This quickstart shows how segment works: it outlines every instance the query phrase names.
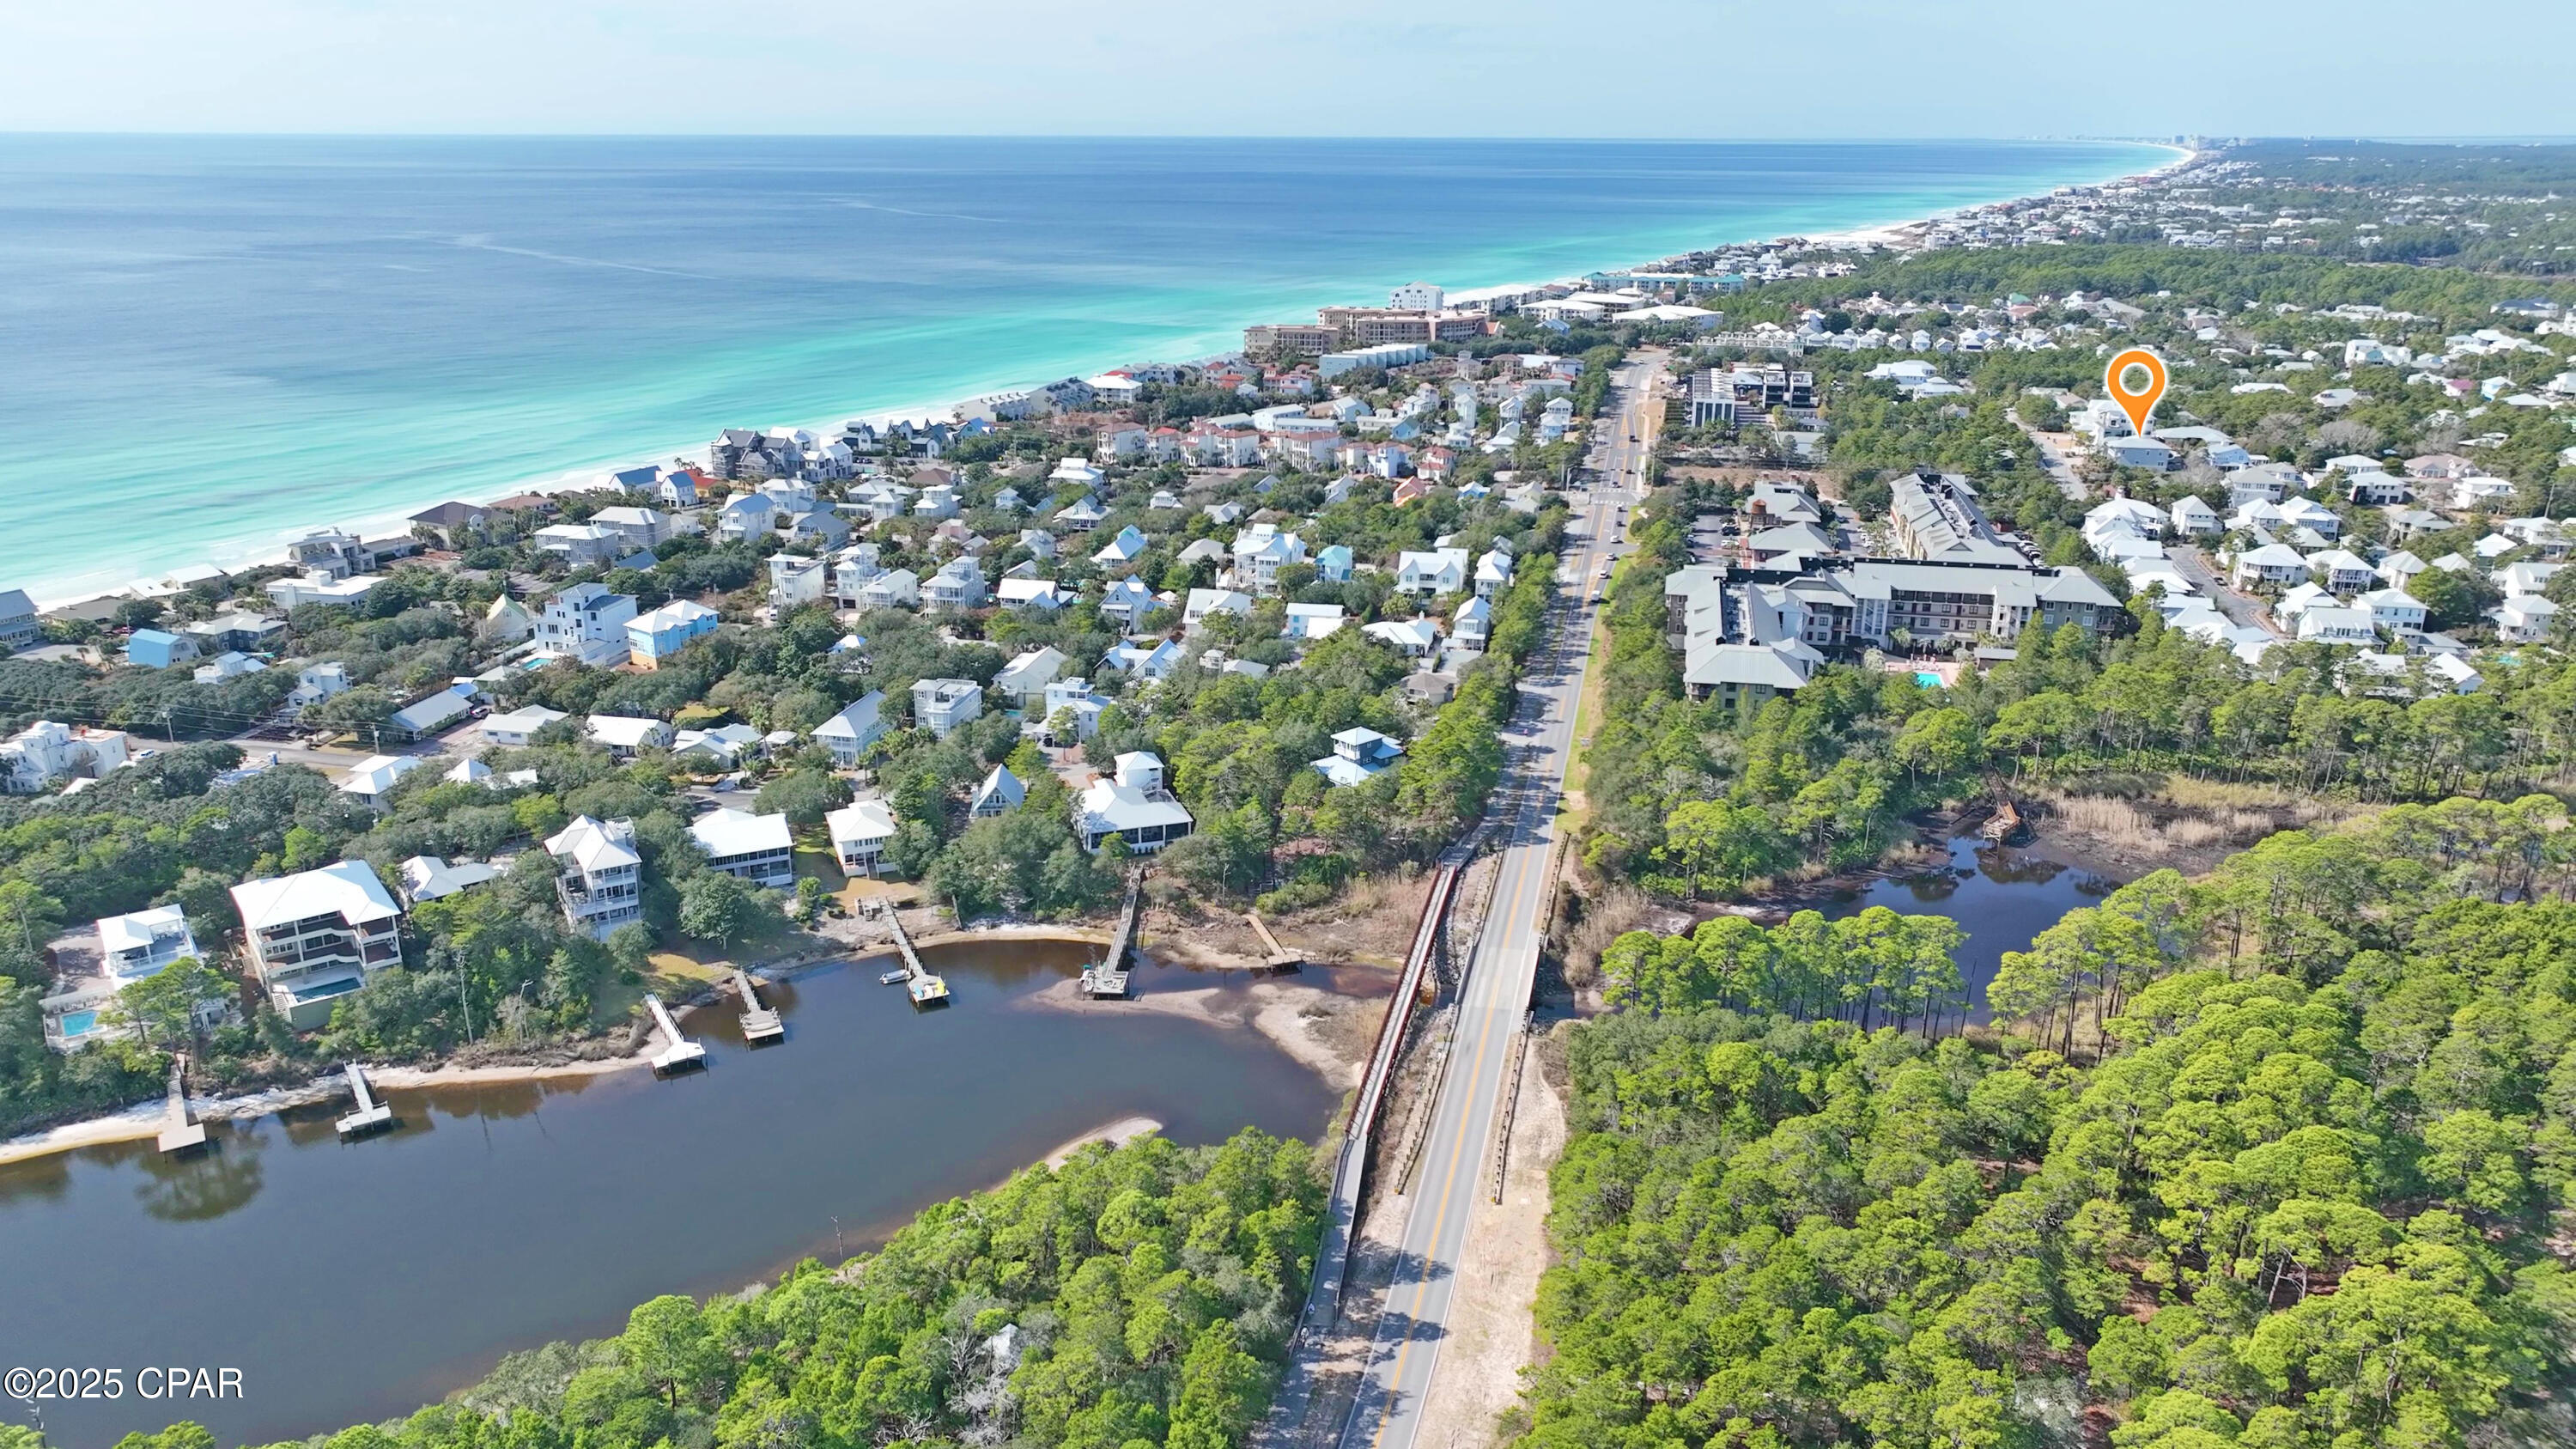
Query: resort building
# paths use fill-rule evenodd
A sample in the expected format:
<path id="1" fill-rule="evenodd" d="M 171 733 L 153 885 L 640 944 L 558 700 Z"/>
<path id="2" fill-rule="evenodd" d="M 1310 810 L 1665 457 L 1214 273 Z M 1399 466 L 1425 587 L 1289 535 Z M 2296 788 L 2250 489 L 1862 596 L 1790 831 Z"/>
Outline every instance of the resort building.
<path id="1" fill-rule="evenodd" d="M 401 963 L 400 910 L 371 868 L 362 862 L 344 861 L 292 876 L 254 880 L 232 887 L 230 894 L 243 923 L 249 960 L 272 1005 L 298 1031 L 324 1026 L 338 998 L 359 990 L 376 972 Z"/>

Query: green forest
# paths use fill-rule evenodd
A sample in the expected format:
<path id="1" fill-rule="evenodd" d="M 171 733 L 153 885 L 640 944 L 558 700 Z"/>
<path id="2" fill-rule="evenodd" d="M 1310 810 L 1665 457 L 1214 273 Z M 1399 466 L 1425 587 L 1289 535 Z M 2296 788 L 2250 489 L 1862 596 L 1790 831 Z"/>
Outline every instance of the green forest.
<path id="1" fill-rule="evenodd" d="M 808 1259 L 770 1288 L 704 1303 L 669 1295 L 639 1305 L 616 1337 L 513 1354 L 483 1382 L 403 1420 L 316 1437 L 318 1449 L 646 1449 L 667 1444 L 729 1449 L 837 1449 L 1015 1444 L 1082 1449 L 1233 1449 L 1265 1410 L 1304 1294 L 1325 1196 L 1308 1147 L 1248 1129 L 1221 1145 L 1187 1149 L 1151 1135 L 1114 1148 L 1095 1143 L 1057 1167 L 1029 1167 L 998 1188 L 930 1207 L 877 1252 L 834 1267 Z M 213 1449 L 212 1436 L 185 1423 L 158 1434 L 129 1434 L 116 1449 Z M 0 1449 L 39 1449 L 41 1438 L 0 1425 Z"/>
<path id="2" fill-rule="evenodd" d="M 2278 835 L 2197 884 L 2159 872 L 2070 917 L 2006 963 L 1987 997 L 2006 1034 L 1909 1031 L 1891 1001 L 1874 1028 L 1857 1008 L 1908 935 L 1906 917 L 1851 934 L 1717 921 L 1682 939 L 1623 939 L 1611 966 L 1622 1010 L 1571 1029 L 1572 1139 L 1555 1173 L 1550 1230 L 1562 1261 L 1544 1277 L 1523 1444 L 1554 1446 L 2013 1446 L 2106 1441 L 2120 1449 L 2423 1449 L 2474 1442 L 2567 1442 L 2563 1395 L 2576 1384 L 2576 1286 L 2549 1244 L 2576 1177 L 2576 923 L 2555 800 L 2397 807 L 2345 835 Z"/>

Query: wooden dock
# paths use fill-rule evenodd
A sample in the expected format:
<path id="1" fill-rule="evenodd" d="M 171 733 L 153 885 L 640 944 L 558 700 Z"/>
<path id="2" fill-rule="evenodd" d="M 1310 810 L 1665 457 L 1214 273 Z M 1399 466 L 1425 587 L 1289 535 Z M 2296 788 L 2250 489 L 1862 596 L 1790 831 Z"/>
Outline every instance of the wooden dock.
<path id="1" fill-rule="evenodd" d="M 1260 917 L 1257 911 L 1247 911 L 1246 920 L 1266 949 L 1265 967 L 1272 972 L 1289 972 L 1301 970 L 1304 960 L 1302 954 L 1284 948 Z"/>
<path id="2" fill-rule="evenodd" d="M 747 971 L 737 970 L 734 976 L 734 987 L 744 1007 L 741 1017 L 741 1028 L 747 1045 L 760 1045 L 783 1040 L 784 1030 L 782 1019 L 776 1011 L 766 1007 L 757 993 L 755 982 Z"/>
<path id="3" fill-rule="evenodd" d="M 379 1102 L 374 1098 L 360 1065 L 353 1062 L 346 1065 L 345 1073 L 357 1105 L 356 1110 L 337 1119 L 336 1130 L 342 1138 L 355 1138 L 388 1128 L 395 1124 L 390 1103 Z"/>
<path id="4" fill-rule="evenodd" d="M 899 911 L 889 906 L 886 915 L 892 928 L 893 939 L 902 959 L 908 977 L 906 988 L 910 1000 L 917 1009 L 945 1005 L 949 998 L 949 989 L 943 978 L 929 971 L 922 961 L 901 922 Z"/>
<path id="5" fill-rule="evenodd" d="M 175 1054 L 169 1080 L 165 1125 L 156 1137 L 158 1149 L 165 1153 L 179 1153 L 201 1148 L 208 1142 L 205 1126 L 191 1119 L 184 1082 L 188 1059 L 185 1053 Z"/>
<path id="6" fill-rule="evenodd" d="M 666 1007 L 655 994 L 647 993 L 643 999 L 666 1043 L 664 1050 L 652 1058 L 652 1065 L 657 1074 L 667 1075 L 705 1065 L 704 1047 L 683 1035 Z"/>
<path id="7" fill-rule="evenodd" d="M 1094 999 L 1126 999 L 1129 994 L 1130 981 L 1129 958 L 1135 946 L 1141 916 L 1143 869 L 1140 865 L 1132 872 L 1126 901 L 1107 956 L 1101 963 L 1082 971 L 1079 988 L 1084 996 Z"/>

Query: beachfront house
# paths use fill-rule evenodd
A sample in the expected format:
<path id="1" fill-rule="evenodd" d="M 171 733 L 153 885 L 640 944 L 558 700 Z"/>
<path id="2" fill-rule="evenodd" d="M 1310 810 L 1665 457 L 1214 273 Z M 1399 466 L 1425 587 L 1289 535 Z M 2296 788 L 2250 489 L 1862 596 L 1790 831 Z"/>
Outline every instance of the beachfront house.
<path id="1" fill-rule="evenodd" d="M 400 928 L 401 912 L 371 867 L 359 861 L 342 861 L 311 871 L 279 878 L 256 879 L 230 888 L 230 894 L 243 924 L 248 959 L 271 1006 L 297 1030 L 311 1030 L 326 1024 L 339 998 L 361 989 L 376 972 L 401 963 Z"/>
<path id="2" fill-rule="evenodd" d="M 0 590 L 0 656 L 33 645 L 41 638 L 41 629 L 36 607 L 29 595 L 18 589 Z"/>

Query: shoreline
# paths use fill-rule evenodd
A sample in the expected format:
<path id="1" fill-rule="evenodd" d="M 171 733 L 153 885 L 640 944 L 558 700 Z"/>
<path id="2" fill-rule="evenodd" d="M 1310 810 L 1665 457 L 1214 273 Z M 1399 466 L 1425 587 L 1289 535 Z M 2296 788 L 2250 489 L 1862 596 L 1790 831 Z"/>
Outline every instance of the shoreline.
<path id="1" fill-rule="evenodd" d="M 580 490 L 599 474 L 664 463 L 664 450 L 641 448 L 621 459 L 562 468 L 555 473 L 486 488 L 471 488 L 330 522 L 287 526 L 268 542 L 245 540 L 212 546 L 200 559 L 232 572 L 265 565 L 285 543 L 313 528 L 340 526 L 363 536 L 389 529 L 406 532 L 410 514 L 448 500 L 481 504 L 522 493 L 555 494 Z M 1779 234 L 1768 238 L 1712 239 L 1662 257 L 1604 266 L 1603 270 L 1655 266 L 1693 251 L 1801 240 L 1812 245 L 1892 245 L 1905 234 L 1960 212 L 2029 199 L 2034 193 L 2024 192 L 1896 219 L 1861 224 L 1828 232 Z M 899 420 L 940 420 L 973 398 L 1023 385 L 1004 381 L 941 403 L 838 411 L 826 421 L 761 425 L 824 432 L 854 420 L 880 425 Z M 158 586 L 158 578 L 146 577 L 111 586 L 37 581 L 25 586 L 41 612 L 53 612 Z M 2064 185 L 2115 186 L 2152 180 L 2193 163 L 2202 153 L 2167 142 L 2092 142 L 2175 152 L 2163 165 L 2098 181 Z M 698 445 L 682 445 L 670 458 L 683 458 Z M 1463 295 L 1490 289 L 1489 285 L 1456 289 Z M 1122 362 L 1101 362 L 1092 372 L 1120 366 Z M 1219 352 L 1197 360 L 1201 362 L 1235 354 Z M 732 424 L 717 422 L 704 435 Z"/>
<path id="2" fill-rule="evenodd" d="M 1238 1017 L 1213 1009 L 1214 985 L 1144 995 L 1124 1004 L 1210 1024 L 1251 1028 L 1337 1088 L 1350 1068 L 1308 1031 L 1298 1011 L 1318 1000 L 1371 1000 L 1300 983 L 1264 980 L 1250 987 L 1256 1007 Z M 561 1046 L 531 1056 L 555 1058 L 470 1066 L 452 1064 L 368 1067 L 369 1084 L 380 1091 L 411 1091 L 587 1078 L 649 1068 L 654 1052 L 649 1035 L 645 1044 L 629 1052 L 564 1060 Z M 166 1100 L 157 1096 L 112 1111 L 0 1140 L 0 1167 L 84 1148 L 156 1139 L 166 1117 Z M 255 1118 L 290 1109 L 350 1098 L 344 1079 L 332 1068 L 301 1084 L 218 1096 L 191 1096 L 191 1112 L 199 1122 Z M 1106 945 L 1110 933 L 1079 927 L 1008 925 L 936 933 L 915 942 L 920 949 L 974 942 L 1046 941 L 1091 946 Z M 749 969 L 756 978 L 788 982 L 835 966 L 857 966 L 894 952 L 890 944 L 877 951 L 860 944 L 826 958 Z M 1078 983 L 1070 976 L 1027 998 L 1050 1009 L 1079 1008 Z M 1111 1124 L 1059 1148 L 1065 1154 L 1091 1140 L 1124 1141 L 1101 1134 L 1142 1121 L 1148 1131 L 1163 1124 L 1139 1117 Z M 715 990 L 701 1000 L 674 1006 L 679 1019 L 726 996 Z M 1252 969 L 1218 967 L 1227 978 Z"/>

